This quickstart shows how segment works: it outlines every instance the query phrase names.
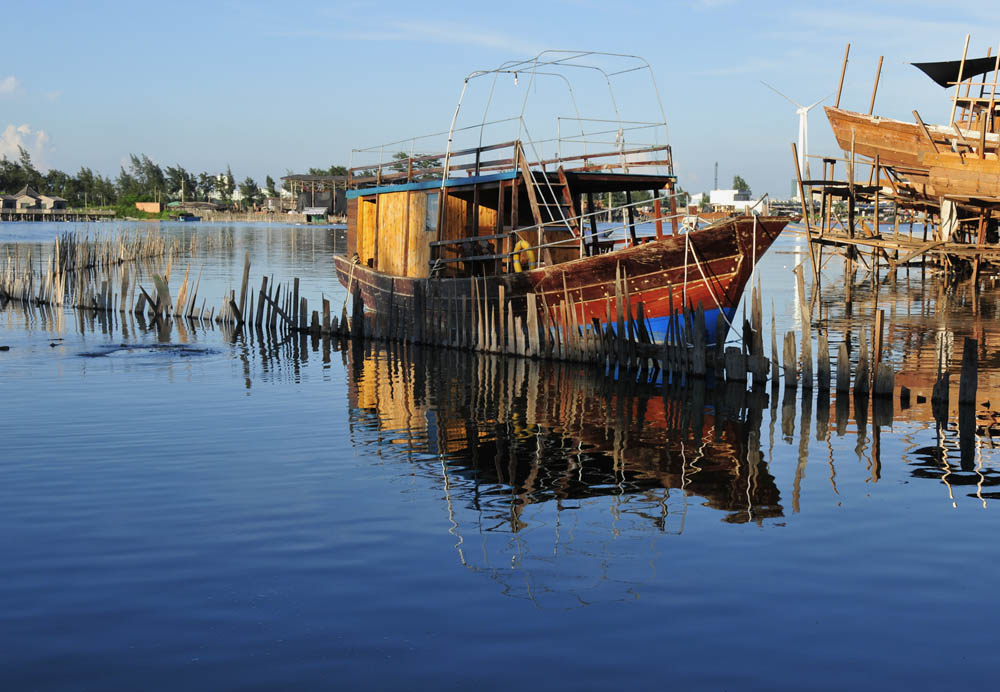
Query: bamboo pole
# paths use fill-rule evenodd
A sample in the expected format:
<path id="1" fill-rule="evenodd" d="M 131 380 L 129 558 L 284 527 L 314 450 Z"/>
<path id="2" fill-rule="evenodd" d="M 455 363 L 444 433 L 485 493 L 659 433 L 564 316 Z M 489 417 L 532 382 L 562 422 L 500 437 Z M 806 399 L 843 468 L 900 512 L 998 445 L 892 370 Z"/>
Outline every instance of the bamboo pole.
<path id="1" fill-rule="evenodd" d="M 834 108 L 839 108 L 844 80 L 848 63 L 849 53 L 851 44 L 847 43 L 845 50 L 840 78 L 837 91 L 837 95 Z"/>
<path id="2" fill-rule="evenodd" d="M 884 56 L 880 56 L 876 75 L 873 87 L 868 115 L 872 115 L 873 113 L 877 90 L 879 84 L 880 74 Z"/>
<path id="3" fill-rule="evenodd" d="M 964 44 L 963 51 L 957 82 L 958 82 L 955 86 L 955 91 L 953 97 L 953 105 L 949 121 L 949 125 L 953 125 L 955 124 L 954 120 L 957 107 L 957 100 L 959 96 L 960 86 L 963 79 L 964 68 L 971 34 L 967 34 Z"/>

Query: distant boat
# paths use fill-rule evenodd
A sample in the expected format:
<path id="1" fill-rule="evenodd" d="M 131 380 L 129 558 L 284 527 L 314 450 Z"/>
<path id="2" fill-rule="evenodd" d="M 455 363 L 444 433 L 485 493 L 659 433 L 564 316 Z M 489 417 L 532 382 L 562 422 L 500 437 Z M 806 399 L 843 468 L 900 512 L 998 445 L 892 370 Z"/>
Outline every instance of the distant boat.
<path id="1" fill-rule="evenodd" d="M 184 213 L 176 216 L 171 217 L 173 221 L 184 222 L 200 222 L 203 218 L 189 213 Z"/>

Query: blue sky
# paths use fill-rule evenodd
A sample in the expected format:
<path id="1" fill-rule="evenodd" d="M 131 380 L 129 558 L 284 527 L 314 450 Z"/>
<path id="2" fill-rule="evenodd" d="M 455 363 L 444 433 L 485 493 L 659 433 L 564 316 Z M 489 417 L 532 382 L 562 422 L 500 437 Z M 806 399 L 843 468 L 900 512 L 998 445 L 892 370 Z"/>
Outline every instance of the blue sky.
<path id="1" fill-rule="evenodd" d="M 836 90 L 845 43 L 853 44 L 841 106 L 866 112 L 879 55 L 885 55 L 875 112 L 909 120 L 915 107 L 928 122 L 948 120 L 947 93 L 906 63 L 959 58 L 966 33 L 973 32 L 969 57 L 981 56 L 1000 39 L 1000 21 L 989 3 L 924 1 L 816 3 L 695 0 L 688 2 L 509 1 L 502 3 L 444 2 L 204 2 L 196 3 L 51 3 L 37 16 L 5 31 L 0 48 L 0 154 L 24 143 L 41 166 L 74 172 L 84 165 L 113 176 L 129 153 L 144 153 L 164 165 L 178 163 L 195 172 L 224 170 L 228 164 L 239 179 L 348 162 L 351 149 L 447 129 L 466 73 L 550 48 L 597 50 L 638 54 L 649 60 L 660 89 L 681 184 L 691 192 L 710 188 L 716 160 L 723 187 L 738 173 L 758 192 L 787 197 L 793 173 L 790 143 L 798 137 L 795 108 L 760 83 L 766 81 L 801 103 L 811 103 Z M 810 153 L 834 152 L 836 148 L 820 107 L 810 117 Z M 649 91 L 637 86 L 618 95 L 625 111 L 633 99 L 647 108 Z M 583 111 L 596 92 L 577 94 Z M 546 99 L 543 88 L 531 98 Z"/>

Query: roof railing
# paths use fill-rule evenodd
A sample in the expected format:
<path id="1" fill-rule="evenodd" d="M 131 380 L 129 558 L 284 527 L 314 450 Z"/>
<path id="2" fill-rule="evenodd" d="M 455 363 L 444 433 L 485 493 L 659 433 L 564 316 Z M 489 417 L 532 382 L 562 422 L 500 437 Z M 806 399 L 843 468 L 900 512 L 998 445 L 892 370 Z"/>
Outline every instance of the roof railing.
<path id="1" fill-rule="evenodd" d="M 566 171 L 612 171 L 618 169 L 649 167 L 672 167 L 672 156 L 670 145 L 653 145 L 590 153 L 529 160 L 528 167 L 535 169 L 553 165 L 580 162 L 580 166 L 566 167 Z M 395 160 L 375 166 L 357 166 L 348 170 L 348 186 L 354 188 L 376 185 L 410 183 L 418 180 L 445 179 L 445 169 L 443 165 L 424 167 L 420 164 L 443 159 L 443 154 L 420 154 L 415 156 Z M 514 170 L 516 166 L 516 156 L 491 159 L 483 159 L 482 154 L 507 148 L 516 149 L 517 141 L 512 141 L 452 152 L 452 161 L 447 172 L 465 172 L 470 176 Z M 605 159 L 618 156 L 619 162 L 610 164 L 594 163 L 594 159 Z M 665 157 L 650 159 L 634 158 L 665 151 Z M 621 162 L 623 156 L 625 160 L 624 167 Z M 455 159 L 464 160 L 456 164 Z"/>

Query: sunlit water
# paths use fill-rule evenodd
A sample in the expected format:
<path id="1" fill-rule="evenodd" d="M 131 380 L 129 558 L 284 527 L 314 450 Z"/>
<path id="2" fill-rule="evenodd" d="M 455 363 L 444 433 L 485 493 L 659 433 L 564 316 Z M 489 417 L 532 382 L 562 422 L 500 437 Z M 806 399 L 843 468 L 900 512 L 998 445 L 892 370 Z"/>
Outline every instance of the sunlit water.
<path id="1" fill-rule="evenodd" d="M 603 689 L 825 689 L 983 685 L 992 678 L 997 608 L 990 593 L 998 575 L 998 460 L 990 435 L 996 390 L 996 291 L 975 296 L 966 284 L 948 290 L 913 268 L 879 276 L 878 307 L 886 310 L 888 357 L 914 394 L 911 408 L 860 401 L 720 387 L 666 388 L 577 366 L 478 356 L 444 349 L 345 345 L 298 337 L 281 342 L 202 326 L 145 327 L 128 314 L 101 320 L 69 309 L 57 315 L 8 305 L 0 313 L 3 454 L 0 464 L 0 684 L 6 689 L 84 688 Z M 333 277 L 332 256 L 343 240 L 330 228 L 177 224 L 161 231 L 184 236 L 186 251 L 173 259 L 173 285 L 185 268 L 204 273 L 202 288 L 210 305 L 239 280 L 246 251 L 252 257 L 251 286 L 265 273 L 283 282 L 297 276 L 311 301 L 325 294 L 339 311 L 345 295 Z M 930 394 L 939 346 L 957 358 L 965 335 L 978 337 L 983 361 L 976 433 L 962 435 L 955 419 L 939 426 L 916 394 Z M 761 262 L 768 351 L 772 299 L 778 338 L 801 325 L 792 267 L 809 259 L 795 233 L 785 235 Z M 813 322 L 828 325 L 833 349 L 846 329 L 870 329 L 876 301 L 862 270 L 853 279 L 851 317 L 846 318 L 845 277 L 838 259 L 826 264 Z M 41 254 L 64 225 L 3 224 L 1 238 Z"/>

